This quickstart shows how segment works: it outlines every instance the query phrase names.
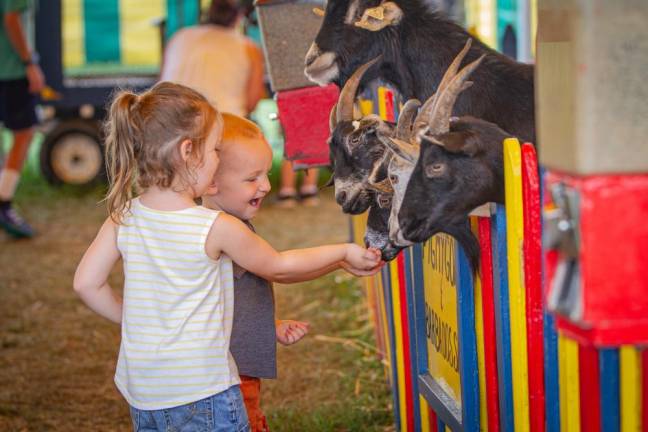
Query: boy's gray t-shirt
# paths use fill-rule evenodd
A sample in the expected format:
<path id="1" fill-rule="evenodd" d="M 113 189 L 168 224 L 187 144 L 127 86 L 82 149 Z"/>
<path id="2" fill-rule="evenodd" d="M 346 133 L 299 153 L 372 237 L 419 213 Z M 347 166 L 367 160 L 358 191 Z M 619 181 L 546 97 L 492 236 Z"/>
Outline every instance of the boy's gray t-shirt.
<path id="1" fill-rule="evenodd" d="M 277 377 L 276 362 L 276 331 L 274 311 L 274 298 L 272 284 L 268 281 L 234 264 L 234 311 L 230 349 L 238 368 L 239 374 L 258 378 L 273 379 Z M 254 231 L 252 227 L 248 222 L 248 226 Z"/>

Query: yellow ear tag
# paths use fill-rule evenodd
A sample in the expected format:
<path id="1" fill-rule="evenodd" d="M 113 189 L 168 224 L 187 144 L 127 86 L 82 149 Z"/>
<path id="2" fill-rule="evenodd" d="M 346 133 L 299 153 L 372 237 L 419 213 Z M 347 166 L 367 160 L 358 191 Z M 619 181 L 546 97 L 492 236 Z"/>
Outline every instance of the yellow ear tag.
<path id="1" fill-rule="evenodd" d="M 322 9 L 318 7 L 316 7 L 312 9 L 312 12 L 316 15 L 322 17 L 324 17 L 325 13 L 326 12 Z"/>
<path id="2" fill-rule="evenodd" d="M 369 17 L 371 17 L 379 20 L 382 21 L 384 20 L 384 7 L 382 6 L 366 9 L 364 14 Z"/>

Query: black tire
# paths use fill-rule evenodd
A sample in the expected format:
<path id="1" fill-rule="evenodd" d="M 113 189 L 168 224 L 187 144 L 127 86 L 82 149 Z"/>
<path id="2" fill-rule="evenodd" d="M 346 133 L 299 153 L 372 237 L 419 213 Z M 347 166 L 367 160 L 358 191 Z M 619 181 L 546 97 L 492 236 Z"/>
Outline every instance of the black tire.
<path id="1" fill-rule="evenodd" d="M 70 184 L 80 186 L 87 185 L 102 181 L 106 179 L 103 147 L 101 137 L 101 130 L 99 122 L 94 120 L 70 119 L 61 121 L 45 136 L 40 153 L 40 161 L 41 171 L 48 182 L 54 185 Z"/>

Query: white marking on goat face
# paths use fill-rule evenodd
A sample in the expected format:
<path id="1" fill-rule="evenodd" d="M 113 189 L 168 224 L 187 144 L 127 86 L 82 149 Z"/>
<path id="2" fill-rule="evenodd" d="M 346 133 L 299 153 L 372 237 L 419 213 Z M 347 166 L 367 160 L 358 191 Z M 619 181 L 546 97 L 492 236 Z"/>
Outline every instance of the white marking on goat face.
<path id="1" fill-rule="evenodd" d="M 374 230 L 369 227 L 366 227 L 364 239 L 369 248 L 371 247 L 383 250 L 382 249 L 387 246 L 389 242 L 389 238 L 385 232 Z"/>
<path id="2" fill-rule="evenodd" d="M 388 167 L 388 174 L 394 193 L 392 200 L 392 205 L 389 220 L 389 237 L 392 243 L 397 246 L 408 246 L 414 244 L 404 238 L 401 231 L 398 216 L 405 194 L 408 182 L 414 169 L 415 165 L 396 155 L 394 155 Z"/>
<path id="3" fill-rule="evenodd" d="M 307 78 L 312 81 L 321 86 L 325 86 L 335 79 L 339 76 L 339 67 L 336 62 L 337 56 L 334 52 L 327 51 L 322 53 L 316 43 L 313 43 L 306 54 L 305 61 L 306 66 L 304 72 Z"/>

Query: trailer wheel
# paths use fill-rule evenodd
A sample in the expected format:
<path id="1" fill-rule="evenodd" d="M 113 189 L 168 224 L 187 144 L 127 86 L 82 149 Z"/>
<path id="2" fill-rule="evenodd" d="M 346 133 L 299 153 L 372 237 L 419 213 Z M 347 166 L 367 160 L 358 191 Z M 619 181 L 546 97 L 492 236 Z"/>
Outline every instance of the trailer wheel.
<path id="1" fill-rule="evenodd" d="M 61 121 L 44 139 L 40 153 L 41 171 L 48 182 L 57 185 L 65 184 L 80 185 L 87 185 L 105 179 L 105 171 L 103 151 L 100 135 L 100 127 L 98 122 L 78 119 Z"/>

